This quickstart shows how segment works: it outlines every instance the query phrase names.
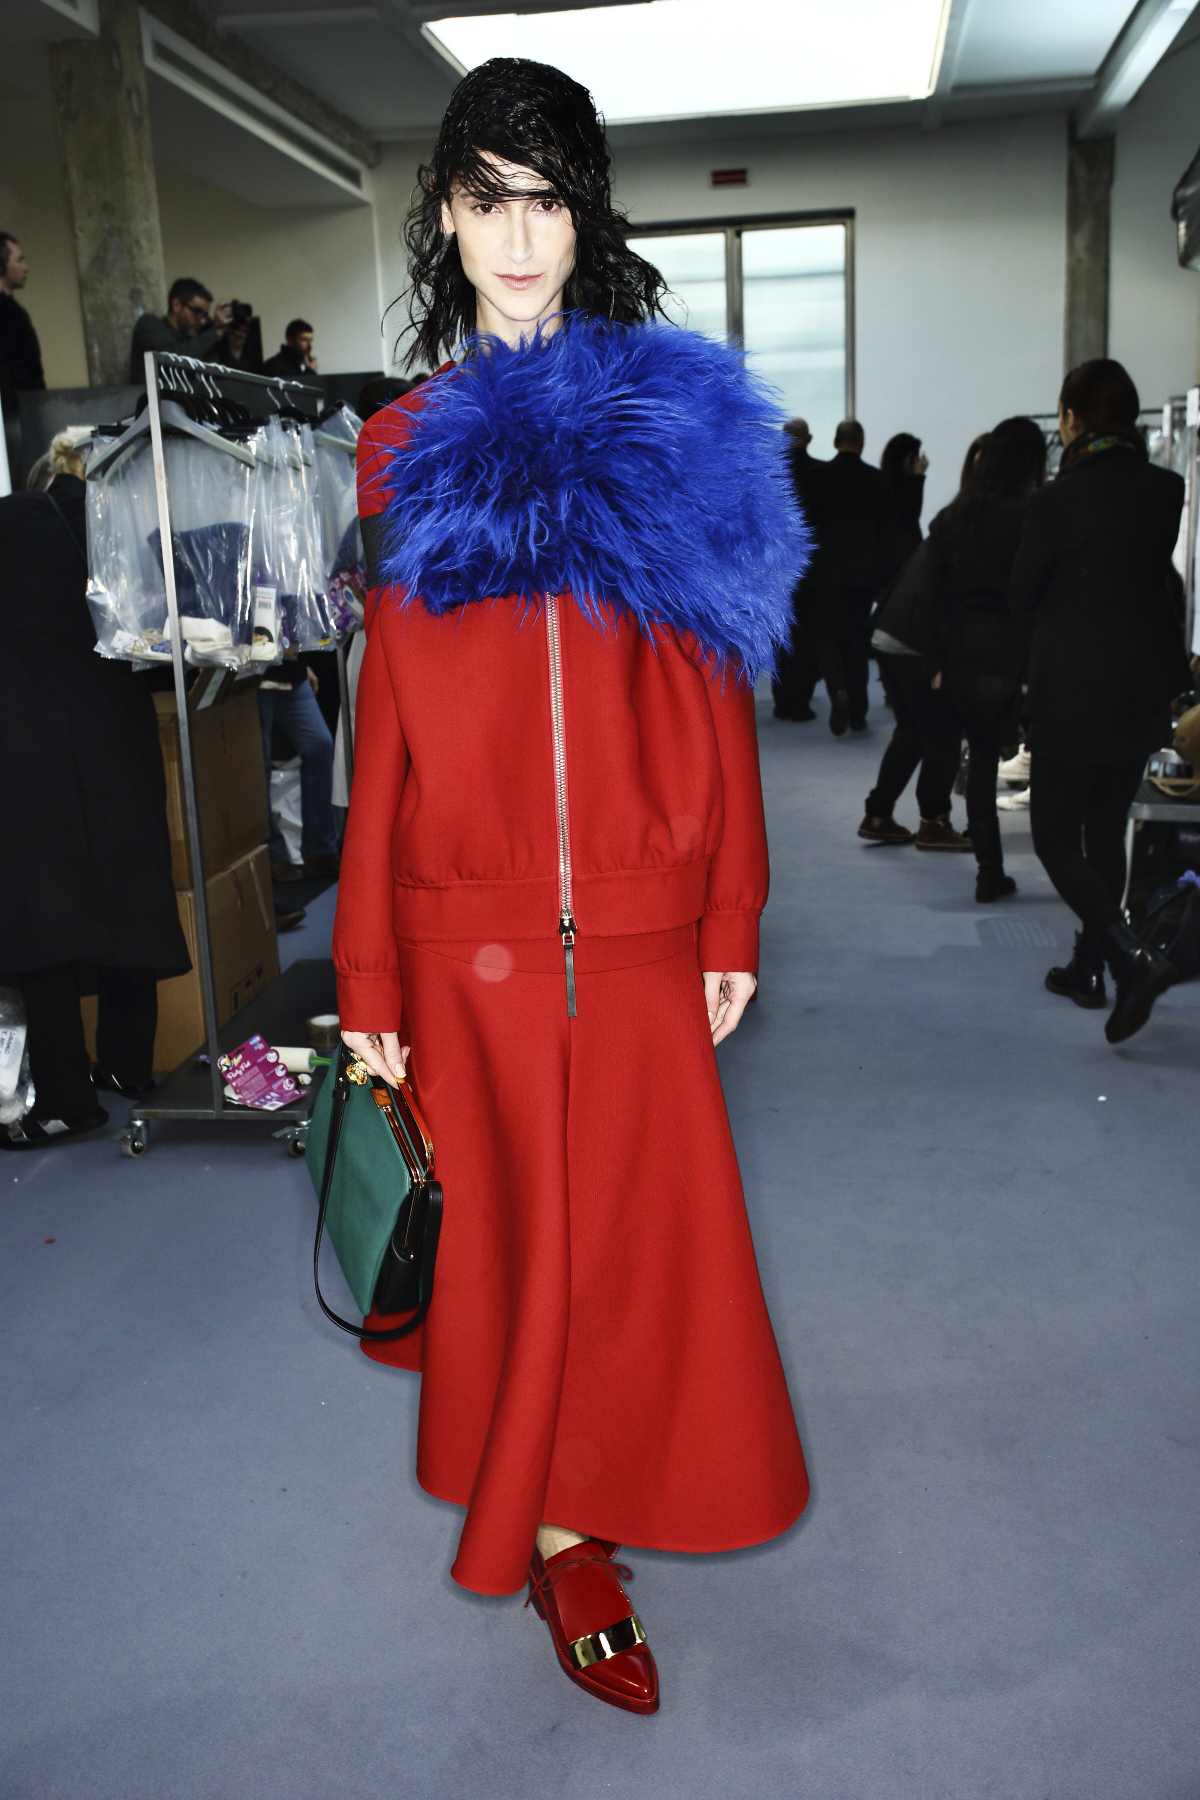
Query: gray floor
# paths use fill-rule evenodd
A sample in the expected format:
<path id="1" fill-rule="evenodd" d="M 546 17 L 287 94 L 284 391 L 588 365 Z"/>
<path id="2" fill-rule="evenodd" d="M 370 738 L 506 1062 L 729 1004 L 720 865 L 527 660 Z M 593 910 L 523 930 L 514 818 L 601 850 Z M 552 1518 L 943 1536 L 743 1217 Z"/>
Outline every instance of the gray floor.
<path id="1" fill-rule="evenodd" d="M 810 1512 L 785 1541 L 733 1557 L 635 1556 L 634 1594 L 660 1660 L 665 1700 L 657 1719 L 634 1719 L 589 1702 L 556 1671 L 544 1626 L 518 1602 L 475 1599 L 447 1579 L 458 1515 L 421 1494 L 412 1476 L 416 1381 L 372 1366 L 317 1315 L 306 1260 L 314 1207 L 304 1171 L 257 1129 L 215 1134 L 160 1126 L 140 1163 L 104 1140 L 3 1162 L 2 1269 L 5 1621 L 3 1800 L 320 1800 L 362 1794 L 499 1800 L 637 1792 L 656 1800 L 1191 1800 L 1200 1795 L 1196 1103 L 1200 1065 L 1200 986 L 1172 991 L 1142 1034 L 1119 1052 L 1105 1046 L 1102 1021 L 1044 993 L 1040 977 L 1072 929 L 1033 860 L 1022 815 L 1005 824 L 1018 900 L 976 908 L 968 859 L 860 846 L 853 833 L 888 727 L 877 705 L 870 737 L 833 742 L 824 726 L 761 725 L 774 865 L 760 1003 L 721 1057 L 761 1264 L 815 1479 Z M 292 953 L 320 954 L 333 896 L 323 896 Z"/>

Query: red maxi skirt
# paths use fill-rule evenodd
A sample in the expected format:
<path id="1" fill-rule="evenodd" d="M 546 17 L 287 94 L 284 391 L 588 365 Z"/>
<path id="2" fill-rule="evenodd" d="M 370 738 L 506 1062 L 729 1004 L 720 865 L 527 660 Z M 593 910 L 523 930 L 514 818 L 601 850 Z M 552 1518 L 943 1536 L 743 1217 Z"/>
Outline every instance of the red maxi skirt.
<path id="1" fill-rule="evenodd" d="M 398 1343 L 362 1347 L 377 1361 L 422 1372 L 417 1477 L 427 1492 L 468 1509 L 452 1576 L 469 1590 L 506 1595 L 523 1586 L 539 1522 L 642 1547 L 689 1552 L 720 1552 L 764 1541 L 786 1530 L 804 1509 L 809 1489 L 797 1428 L 760 1284 L 703 995 L 695 927 L 644 936 L 577 941 L 578 1017 L 567 1019 L 563 957 L 557 942 L 400 944 L 400 962 L 415 1089 L 431 1132 L 446 1200 L 433 1303 L 423 1327 Z"/>

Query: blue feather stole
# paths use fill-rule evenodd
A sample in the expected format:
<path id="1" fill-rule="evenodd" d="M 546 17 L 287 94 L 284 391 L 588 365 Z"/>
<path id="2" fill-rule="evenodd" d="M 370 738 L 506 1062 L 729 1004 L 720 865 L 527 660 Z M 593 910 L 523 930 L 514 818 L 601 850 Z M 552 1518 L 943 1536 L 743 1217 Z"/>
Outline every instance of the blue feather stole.
<path id="1" fill-rule="evenodd" d="M 437 616 L 481 599 L 514 596 L 535 607 L 544 596 L 569 592 L 591 622 L 603 626 L 602 606 L 629 614 L 652 641 L 657 625 L 691 633 L 716 663 L 752 680 L 791 636 L 791 592 L 809 557 L 811 540 L 789 480 L 780 410 L 730 348 L 668 324 L 623 326 L 575 315 L 559 332 L 514 351 L 495 338 L 475 342 L 462 366 L 435 380 L 387 474 L 388 504 L 382 573 Z"/>

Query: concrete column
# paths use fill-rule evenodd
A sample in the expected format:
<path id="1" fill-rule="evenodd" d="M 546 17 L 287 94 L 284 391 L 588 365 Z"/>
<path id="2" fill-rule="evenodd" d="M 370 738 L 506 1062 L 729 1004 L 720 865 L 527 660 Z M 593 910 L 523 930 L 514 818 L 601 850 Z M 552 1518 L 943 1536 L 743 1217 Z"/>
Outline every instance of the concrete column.
<path id="1" fill-rule="evenodd" d="M 65 188 L 72 214 L 90 382 L 94 385 L 123 384 L 128 380 L 131 328 L 142 311 L 164 311 L 166 285 L 137 0 L 99 0 L 100 33 L 97 40 L 72 39 L 49 45 L 50 70 Z"/>
<path id="2" fill-rule="evenodd" d="M 1110 203 L 1114 163 L 1114 136 L 1079 139 L 1073 118 L 1068 127 L 1067 167 L 1066 278 L 1064 337 L 1064 372 L 1083 362 L 1108 355 Z"/>

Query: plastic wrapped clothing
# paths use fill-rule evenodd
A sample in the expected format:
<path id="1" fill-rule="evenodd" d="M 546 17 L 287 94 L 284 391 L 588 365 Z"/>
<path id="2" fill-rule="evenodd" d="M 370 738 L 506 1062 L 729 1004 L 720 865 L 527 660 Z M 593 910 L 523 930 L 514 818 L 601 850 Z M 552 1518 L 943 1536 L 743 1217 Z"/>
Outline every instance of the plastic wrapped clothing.
<path id="1" fill-rule="evenodd" d="M 250 659 L 253 607 L 250 576 L 250 544 L 256 483 L 254 466 L 226 451 L 215 433 L 206 439 L 166 432 L 164 455 L 170 497 L 178 606 L 189 662 L 239 665 Z M 89 598 L 101 653 L 111 657 L 169 657 L 166 600 L 151 443 L 148 433 L 88 480 Z"/>
<path id="2" fill-rule="evenodd" d="M 362 621 L 366 594 L 365 556 L 357 507 L 355 471 L 356 446 L 362 423 L 350 409 L 343 408 L 313 431 L 326 584 L 331 620 L 340 638 Z"/>
<path id="3" fill-rule="evenodd" d="M 306 447 L 300 428 L 273 417 L 254 440 L 257 468 L 252 563 L 256 600 L 254 661 L 277 661 L 285 651 L 295 652 L 328 647 L 332 633 L 327 611 L 311 433 Z"/>

